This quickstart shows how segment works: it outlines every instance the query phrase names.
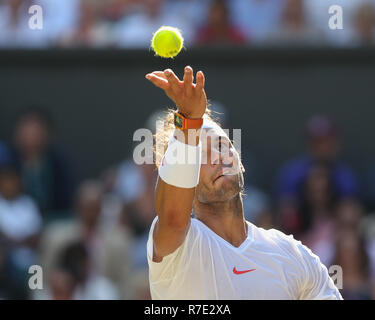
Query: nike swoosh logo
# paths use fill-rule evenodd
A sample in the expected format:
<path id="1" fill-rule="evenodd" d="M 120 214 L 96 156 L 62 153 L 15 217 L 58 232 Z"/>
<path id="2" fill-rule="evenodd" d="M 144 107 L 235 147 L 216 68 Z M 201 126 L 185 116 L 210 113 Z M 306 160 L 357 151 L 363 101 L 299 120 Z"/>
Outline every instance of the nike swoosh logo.
<path id="1" fill-rule="evenodd" d="M 233 268 L 233 273 L 237 275 L 247 273 L 255 270 L 257 269 L 252 269 L 240 271 L 236 270 L 236 267 Z"/>

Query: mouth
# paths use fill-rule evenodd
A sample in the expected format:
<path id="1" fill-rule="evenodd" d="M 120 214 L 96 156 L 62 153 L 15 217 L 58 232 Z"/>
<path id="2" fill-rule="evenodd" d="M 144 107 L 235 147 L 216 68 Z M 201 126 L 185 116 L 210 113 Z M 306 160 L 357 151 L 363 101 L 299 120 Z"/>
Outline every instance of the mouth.
<path id="1" fill-rule="evenodd" d="M 221 174 L 216 177 L 213 181 L 214 182 L 215 182 L 219 179 L 225 176 L 222 172 Z"/>

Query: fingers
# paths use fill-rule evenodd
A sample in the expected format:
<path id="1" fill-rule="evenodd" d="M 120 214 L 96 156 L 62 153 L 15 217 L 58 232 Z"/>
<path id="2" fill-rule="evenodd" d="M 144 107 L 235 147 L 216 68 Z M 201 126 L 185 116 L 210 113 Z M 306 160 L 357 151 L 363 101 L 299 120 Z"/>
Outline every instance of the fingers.
<path id="1" fill-rule="evenodd" d="M 167 69 L 163 71 L 155 71 L 146 75 L 146 78 L 156 86 L 164 90 L 168 90 L 167 94 L 170 95 L 171 94 L 178 95 L 181 91 L 183 85 L 186 96 L 191 97 L 194 92 L 199 92 L 204 89 L 205 81 L 205 77 L 202 71 L 198 71 L 196 74 L 196 84 L 193 83 L 194 79 L 194 75 L 193 70 L 190 66 L 186 66 L 182 83 L 171 69 Z"/>
<path id="2" fill-rule="evenodd" d="M 198 71 L 196 75 L 196 87 L 198 91 L 203 90 L 205 83 L 205 77 L 202 71 Z"/>
<path id="3" fill-rule="evenodd" d="M 167 80 L 167 79 L 163 71 L 155 71 L 151 73 L 155 74 L 157 76 Z"/>
<path id="4" fill-rule="evenodd" d="M 185 68 L 184 79 L 183 77 L 185 92 L 187 96 L 191 96 L 193 91 L 193 79 L 194 77 L 193 70 L 190 66 L 186 66 Z"/>
<path id="5" fill-rule="evenodd" d="M 170 88 L 170 84 L 169 83 L 166 79 L 161 76 L 159 72 L 154 72 L 146 75 L 145 78 L 151 82 L 156 86 L 164 90 L 168 90 Z"/>
<path id="6" fill-rule="evenodd" d="M 180 89 L 180 81 L 178 78 L 171 69 L 167 69 L 163 71 L 170 85 L 171 90 L 177 95 Z"/>

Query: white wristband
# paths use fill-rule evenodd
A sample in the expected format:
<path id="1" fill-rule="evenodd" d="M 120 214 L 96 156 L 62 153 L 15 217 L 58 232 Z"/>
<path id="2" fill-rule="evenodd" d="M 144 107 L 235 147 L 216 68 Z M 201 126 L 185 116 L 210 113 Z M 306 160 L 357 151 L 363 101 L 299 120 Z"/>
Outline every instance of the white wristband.
<path id="1" fill-rule="evenodd" d="M 158 170 L 159 175 L 162 180 L 168 184 L 182 188 L 193 188 L 198 186 L 201 163 L 201 142 L 198 146 L 194 146 L 183 143 L 172 137 L 169 142 L 168 146 Z"/>

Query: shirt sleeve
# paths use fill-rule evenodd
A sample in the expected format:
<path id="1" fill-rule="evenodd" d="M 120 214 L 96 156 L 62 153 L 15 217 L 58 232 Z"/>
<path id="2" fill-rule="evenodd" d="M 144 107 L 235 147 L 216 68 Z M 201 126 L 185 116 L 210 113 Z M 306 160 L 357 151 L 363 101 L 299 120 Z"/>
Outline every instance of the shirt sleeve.
<path id="1" fill-rule="evenodd" d="M 161 262 L 153 262 L 153 233 L 155 225 L 159 217 L 156 217 L 153 222 L 150 229 L 147 245 L 147 257 L 149 268 L 150 278 L 150 282 L 154 283 L 167 282 L 173 280 L 179 272 L 183 272 L 184 268 L 187 264 L 191 250 L 191 244 L 193 240 L 195 232 L 194 231 L 194 224 L 190 223 L 189 229 L 185 238 L 183 242 L 175 251 L 168 255 L 164 257 Z"/>
<path id="2" fill-rule="evenodd" d="M 299 300 L 343 300 L 342 296 L 331 278 L 325 265 L 321 263 L 321 262 L 318 256 L 312 253 L 312 251 L 305 246 L 298 242 L 297 248 L 300 252 L 303 266 L 302 271 L 303 277 L 301 284 L 299 295 Z"/>

